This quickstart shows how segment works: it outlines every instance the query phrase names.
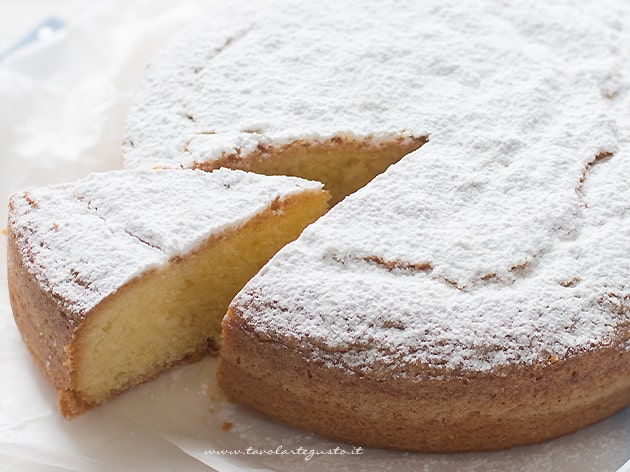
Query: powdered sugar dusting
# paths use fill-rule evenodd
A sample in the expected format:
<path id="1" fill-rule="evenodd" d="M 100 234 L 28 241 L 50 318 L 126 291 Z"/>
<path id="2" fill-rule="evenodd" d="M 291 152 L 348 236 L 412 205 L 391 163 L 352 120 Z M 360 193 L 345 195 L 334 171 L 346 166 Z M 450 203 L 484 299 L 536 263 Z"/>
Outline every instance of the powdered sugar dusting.
<path id="1" fill-rule="evenodd" d="M 98 215 L 102 215 L 112 232 L 126 232 L 147 244 L 158 248 L 170 257 L 187 253 L 197 247 L 212 234 L 217 234 L 246 222 L 254 215 L 264 210 L 275 200 L 306 190 L 321 189 L 320 183 L 294 178 L 279 176 L 264 177 L 256 174 L 223 169 L 212 172 L 212 178 L 202 171 L 186 172 L 145 171 L 128 174 L 124 172 L 112 173 L 105 179 L 96 173 L 75 184 L 75 195 L 86 203 Z M 122 204 L 117 195 L 134 204 Z"/>
<path id="2" fill-rule="evenodd" d="M 244 172 L 222 169 L 214 172 L 165 170 L 147 171 L 117 171 L 91 175 L 75 183 L 29 190 L 12 198 L 9 219 L 11 228 L 15 233 L 26 265 L 45 289 L 49 290 L 75 313 L 84 314 L 126 282 L 152 268 L 164 265 L 174 256 L 183 256 L 196 248 L 209 237 L 237 227 L 268 207 L 273 202 L 303 191 L 321 189 L 321 184 L 290 177 L 267 177 Z"/>
<path id="3" fill-rule="evenodd" d="M 334 136 L 388 140 L 398 136 L 439 136 L 451 140 L 470 139 L 482 131 L 501 129 L 494 137 L 495 145 L 521 142 L 524 134 L 534 135 L 544 129 L 559 108 L 570 111 L 560 99 L 567 80 L 571 79 L 576 95 L 588 90 L 586 101 L 615 93 L 619 80 L 614 65 L 619 31 L 590 19 L 583 6 L 569 2 L 508 3 L 500 1 L 451 2 L 427 1 L 414 8 L 393 2 L 274 2 L 231 5 L 227 11 L 213 10 L 207 19 L 186 29 L 153 63 L 129 113 L 124 151 L 125 165 L 135 167 L 194 165 L 228 154 L 246 155 L 261 145 L 281 144 L 298 139 L 322 141 Z M 605 110 L 594 106 L 590 113 L 605 123 Z M 578 74 L 571 64 L 582 63 L 589 71 L 588 75 Z M 514 109 L 506 101 L 520 106 L 517 122 L 512 123 Z M 579 138 L 579 128 L 563 131 Z M 602 21 L 620 21 L 600 14 Z M 611 130 L 604 125 L 602 135 Z M 593 34 L 591 26 L 602 35 Z"/>
<path id="4" fill-rule="evenodd" d="M 246 287 L 233 304 L 237 317 L 260 337 L 288 343 L 315 358 L 358 371 L 378 372 L 383 366 L 401 376 L 412 363 L 441 368 L 486 371 L 507 363 L 546 362 L 604 346 L 626 347 L 627 339 L 630 220 L 629 56 L 622 45 L 630 42 L 628 6 L 620 1 L 585 5 L 578 1 L 509 3 L 489 0 L 472 2 L 423 2 L 422 6 L 399 9 L 389 2 L 361 2 L 361 8 L 339 20 L 334 5 L 298 6 L 288 14 L 274 12 L 273 51 L 268 54 L 249 42 L 221 57 L 213 72 L 223 102 L 240 105 L 257 122 L 257 89 L 252 86 L 248 104 L 241 104 L 241 95 L 226 90 L 236 64 L 242 68 L 254 54 L 252 78 L 271 100 L 283 89 L 287 96 L 267 119 L 259 134 L 273 143 L 305 133 L 315 139 L 332 134 L 405 132 L 430 134 L 430 141 L 330 211 L 281 252 Z M 278 71 L 290 80 L 264 88 L 262 83 Z M 211 106 L 207 118 L 220 130 L 227 127 Z M 231 147 L 235 139 L 217 134 L 212 139 Z M 321 76 L 305 75 L 313 63 L 322 71 Z M 328 41 L 332 28 L 337 49 L 331 52 Z M 379 35 L 371 32 L 377 17 Z M 300 33 L 288 25 L 291 21 L 299 25 Z M 300 131 L 290 124 L 294 121 L 305 127 Z M 239 117 L 232 115 L 229 123 L 239 123 Z M 256 39 L 256 28 L 246 38 Z"/>
<path id="5" fill-rule="evenodd" d="M 73 312 L 83 314 L 119 287 L 121 283 L 134 277 L 144 270 L 165 263 L 168 258 L 156 248 L 152 248 L 129 236 L 112 233 L 105 223 L 74 196 L 72 184 L 32 189 L 12 197 L 9 218 L 9 223 L 16 235 L 24 263 L 40 284 L 63 300 L 65 305 Z"/>

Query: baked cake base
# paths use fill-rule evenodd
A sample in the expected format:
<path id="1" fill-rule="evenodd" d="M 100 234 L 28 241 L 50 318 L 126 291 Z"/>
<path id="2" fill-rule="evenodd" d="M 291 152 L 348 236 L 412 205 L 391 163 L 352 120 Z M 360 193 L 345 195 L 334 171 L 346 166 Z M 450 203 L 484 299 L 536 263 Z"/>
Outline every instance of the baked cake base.
<path id="1" fill-rule="evenodd" d="M 304 354 L 281 343 L 263 339 L 241 328 L 230 311 L 223 324 L 223 339 L 218 375 L 219 384 L 229 397 L 280 422 L 336 440 L 369 447 L 434 452 L 450 452 L 499 449 L 544 441 L 569 433 L 600 420 L 624 408 L 630 401 L 630 353 L 613 347 L 591 352 L 568 360 L 536 366 L 509 366 L 496 373 L 445 372 L 443 378 L 423 378 L 419 380 L 388 377 L 385 371 L 382 378 L 370 377 L 308 361 Z"/>

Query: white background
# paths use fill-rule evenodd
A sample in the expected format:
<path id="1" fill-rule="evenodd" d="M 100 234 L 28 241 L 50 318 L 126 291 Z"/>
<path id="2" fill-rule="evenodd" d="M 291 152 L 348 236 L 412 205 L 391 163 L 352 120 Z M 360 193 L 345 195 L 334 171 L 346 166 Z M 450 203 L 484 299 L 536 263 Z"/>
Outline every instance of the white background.
<path id="1" fill-rule="evenodd" d="M 51 16 L 55 16 L 66 17 L 71 11 L 74 0 L 0 0 L 0 52 L 6 49 L 38 23 Z"/>

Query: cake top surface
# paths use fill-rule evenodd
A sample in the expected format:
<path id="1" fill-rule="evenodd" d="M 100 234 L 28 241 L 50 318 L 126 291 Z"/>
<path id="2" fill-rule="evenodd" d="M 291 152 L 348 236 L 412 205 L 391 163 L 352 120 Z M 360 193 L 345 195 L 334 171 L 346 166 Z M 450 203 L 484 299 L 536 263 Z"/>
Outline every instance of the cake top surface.
<path id="1" fill-rule="evenodd" d="M 316 142 L 338 137 L 379 142 L 410 136 L 469 143 L 478 140 L 478 146 L 515 147 L 550 130 L 560 110 L 569 113 L 569 104 L 553 100 L 568 97 L 576 115 L 587 109 L 591 119 L 581 127 L 602 124 L 598 143 L 586 136 L 591 146 L 606 146 L 612 133 L 602 96 L 615 96 L 624 82 L 618 72 L 623 20 L 618 2 L 513 2 L 485 0 L 466 2 L 427 0 L 410 6 L 396 1 L 325 1 L 317 2 L 289 1 L 245 2 L 214 9 L 206 19 L 185 29 L 148 68 L 146 77 L 129 111 L 123 155 L 126 167 L 190 167 L 228 155 L 246 156 L 261 146 L 279 146 L 298 140 Z M 579 129 L 554 131 L 556 145 L 581 135 Z M 569 97 L 565 88 L 570 80 L 573 94 Z"/>
<path id="2" fill-rule="evenodd" d="M 152 66 L 128 122 L 127 165 L 191 165 L 230 151 L 244 155 L 259 144 L 277 147 L 296 139 L 316 141 L 334 136 L 379 140 L 397 136 L 429 135 L 429 142 L 334 208 L 276 256 L 234 301 L 234 312 L 244 325 L 263 338 L 291 343 L 315 358 L 365 372 L 383 365 L 400 370 L 415 363 L 440 368 L 486 371 L 503 364 L 554 361 L 598 346 L 626 346 L 630 226 L 630 118 L 630 94 L 629 9 L 625 2 L 508 2 L 496 0 L 449 2 L 429 1 L 401 6 L 396 2 L 299 2 L 282 9 L 271 7 L 232 20 L 212 15 L 212 28 L 195 27 L 180 36 Z M 159 98 L 166 87 L 174 91 L 167 99 Z"/>
<path id="3" fill-rule="evenodd" d="M 125 283 L 152 268 L 163 266 L 173 257 L 185 255 L 199 247 L 207 239 L 239 226 L 275 202 L 302 191 L 321 189 L 321 184 L 297 178 L 277 176 L 269 177 L 244 172 L 223 169 L 210 173 L 194 170 L 116 171 L 91 175 L 77 182 L 27 190 L 11 197 L 9 222 L 28 267 L 45 289 L 49 290 L 73 312 L 81 316 Z"/>

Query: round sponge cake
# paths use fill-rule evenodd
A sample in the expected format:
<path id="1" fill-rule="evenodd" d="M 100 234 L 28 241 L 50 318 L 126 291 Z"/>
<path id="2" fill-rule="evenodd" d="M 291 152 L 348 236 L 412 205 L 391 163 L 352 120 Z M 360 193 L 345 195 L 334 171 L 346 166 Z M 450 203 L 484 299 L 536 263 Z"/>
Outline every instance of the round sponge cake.
<path id="1" fill-rule="evenodd" d="M 218 12 L 178 37 L 151 67 L 129 115 L 124 157 L 128 167 L 235 167 L 267 173 L 286 173 L 323 180 L 338 201 L 361 186 L 275 256 L 235 299 L 224 322 L 219 381 L 230 397 L 280 420 L 333 438 L 377 447 L 446 451 L 500 448 L 552 438 L 598 420 L 630 404 L 629 304 L 630 242 L 630 53 L 622 46 L 630 40 L 630 9 L 625 2 L 510 2 L 491 0 L 469 2 L 325 1 L 239 5 L 238 10 Z M 383 174 L 366 184 L 374 174 L 392 164 Z M 347 172 L 353 185 L 340 181 Z"/>

